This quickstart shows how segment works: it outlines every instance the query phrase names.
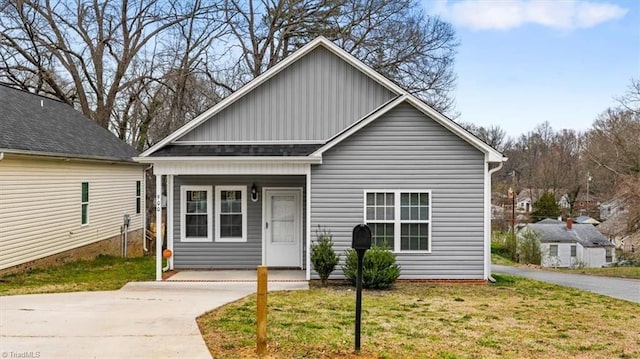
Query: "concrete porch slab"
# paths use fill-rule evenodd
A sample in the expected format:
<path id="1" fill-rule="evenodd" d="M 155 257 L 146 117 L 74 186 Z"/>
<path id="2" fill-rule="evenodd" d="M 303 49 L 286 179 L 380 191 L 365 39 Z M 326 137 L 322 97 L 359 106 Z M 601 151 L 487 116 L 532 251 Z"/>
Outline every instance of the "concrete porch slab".
<path id="1" fill-rule="evenodd" d="M 169 282 L 257 282 L 257 270 L 182 270 L 163 280 Z M 294 282 L 307 283 L 305 276 L 306 272 L 303 270 L 290 270 L 268 269 L 268 282 Z"/>

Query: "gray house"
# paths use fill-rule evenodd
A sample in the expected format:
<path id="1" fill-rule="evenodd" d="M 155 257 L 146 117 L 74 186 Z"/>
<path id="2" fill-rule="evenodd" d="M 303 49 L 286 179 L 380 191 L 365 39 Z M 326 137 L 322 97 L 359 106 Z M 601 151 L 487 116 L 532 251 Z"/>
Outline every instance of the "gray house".
<path id="1" fill-rule="evenodd" d="M 168 216 L 166 245 L 173 253 L 168 267 L 178 269 L 254 268 L 258 265 L 305 269 L 307 279 L 312 277 L 309 258 L 311 245 L 318 227 L 332 231 L 336 251 L 341 252 L 350 247 L 352 227 L 365 222 L 373 229 L 375 244 L 386 242 L 397 255 L 404 279 L 486 280 L 490 274 L 491 173 L 499 169 L 505 158 L 498 152 L 326 39 L 317 38 L 139 156 L 137 161 L 152 164 L 157 179 L 166 176 L 167 210 Z M 157 258 L 157 279 L 161 278 L 161 260 Z M 163 193 L 163 181 L 157 181 L 157 194 Z"/>

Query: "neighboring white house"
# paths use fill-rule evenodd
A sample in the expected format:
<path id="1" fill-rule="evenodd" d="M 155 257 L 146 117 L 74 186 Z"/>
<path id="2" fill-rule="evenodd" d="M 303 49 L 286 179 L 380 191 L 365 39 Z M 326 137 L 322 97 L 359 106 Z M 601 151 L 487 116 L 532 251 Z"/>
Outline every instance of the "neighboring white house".
<path id="1" fill-rule="evenodd" d="M 626 211 L 623 205 L 621 205 L 620 201 L 616 199 L 612 199 L 599 205 L 600 217 L 603 221 L 620 215 L 622 213 Z"/>
<path id="2" fill-rule="evenodd" d="M 134 149 L 66 104 L 30 93 L 0 85 L 0 196 L 0 272 L 4 273 L 82 258 L 88 258 L 100 253 L 121 254 L 125 215 L 130 216 L 127 230 L 128 255 L 141 253 L 144 205 L 144 168 L 131 159 L 137 154 Z"/>
<path id="3" fill-rule="evenodd" d="M 616 262 L 614 245 L 609 241 L 590 224 L 575 224 L 569 219 L 565 222 L 552 219 L 546 219 L 539 222 L 525 225 L 518 231 L 520 238 L 526 230 L 532 230 L 537 233 L 539 237 L 542 255 L 541 266 L 546 267 L 575 267 L 580 266 L 597 268 L 610 265 Z"/>
<path id="4" fill-rule="evenodd" d="M 570 209 L 571 206 L 570 203 L 568 196 L 565 194 L 561 196 L 560 200 L 558 200 L 557 204 L 558 204 L 560 208 L 566 210 L 566 209 Z"/>
<path id="5" fill-rule="evenodd" d="M 531 198 L 527 197 L 523 197 L 525 198 L 518 198 L 517 201 L 516 208 L 520 211 L 526 212 L 528 213 L 532 212 L 533 208 L 532 206 L 532 202 Z"/>

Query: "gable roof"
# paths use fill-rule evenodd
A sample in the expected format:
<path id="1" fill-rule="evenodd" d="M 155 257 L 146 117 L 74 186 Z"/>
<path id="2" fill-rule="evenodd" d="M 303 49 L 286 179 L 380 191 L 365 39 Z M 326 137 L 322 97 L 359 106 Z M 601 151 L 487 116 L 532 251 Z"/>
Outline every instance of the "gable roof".
<path id="1" fill-rule="evenodd" d="M 574 221 L 575 223 L 584 224 L 590 224 L 595 225 L 600 224 L 600 221 L 597 220 L 589 216 L 583 215 L 575 218 Z"/>
<path id="2" fill-rule="evenodd" d="M 382 105 L 333 137 L 323 147 L 311 154 L 311 156 L 318 156 L 357 131 L 389 111 L 400 103 L 407 102 L 470 144 L 486 154 L 489 162 L 502 162 L 507 159 L 499 152 L 442 114 L 427 105 L 423 102 L 394 83 L 324 37 L 318 37 L 289 56 L 220 102 L 142 153 L 139 157 L 148 157 L 163 147 L 180 138 L 241 98 L 319 46 L 323 47 L 397 95 L 395 99 Z"/>
<path id="3" fill-rule="evenodd" d="M 565 222 L 553 223 L 549 222 L 542 223 L 540 222 L 527 224 L 524 228 L 528 228 L 537 232 L 540 236 L 540 241 L 544 243 L 579 243 L 584 247 L 613 247 L 614 245 L 604 237 L 601 233 L 597 231 L 593 225 L 587 224 L 573 224 L 572 229 L 568 229 Z"/>
<path id="4" fill-rule="evenodd" d="M 108 160 L 123 162 L 133 162 L 132 157 L 137 156 L 137 151 L 133 148 L 119 139 L 106 129 L 99 126 L 65 103 L 6 86 L 0 85 L 0 152 L 10 153 L 81 158 L 91 159 Z"/>

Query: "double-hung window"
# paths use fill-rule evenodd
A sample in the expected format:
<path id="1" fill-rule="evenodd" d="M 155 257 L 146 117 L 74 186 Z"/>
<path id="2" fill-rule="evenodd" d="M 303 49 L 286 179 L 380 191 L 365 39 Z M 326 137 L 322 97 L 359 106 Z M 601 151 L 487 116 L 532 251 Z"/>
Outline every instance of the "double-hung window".
<path id="1" fill-rule="evenodd" d="M 550 245 L 549 248 L 549 256 L 552 257 L 558 257 L 558 245 Z"/>
<path id="2" fill-rule="evenodd" d="M 211 186 L 181 186 L 181 239 L 185 242 L 203 242 L 212 241 L 211 227 L 213 210 L 213 200 Z"/>
<path id="3" fill-rule="evenodd" d="M 431 193 L 427 191 L 397 190 L 393 191 L 365 191 L 365 221 L 372 231 L 374 245 L 380 246 L 384 245 L 396 252 L 429 252 L 431 248 Z"/>
<path id="4" fill-rule="evenodd" d="M 81 225 L 87 225 L 89 222 L 89 183 L 87 182 L 82 182 L 81 187 Z"/>
<path id="5" fill-rule="evenodd" d="M 216 202 L 216 242 L 247 242 L 247 207 L 246 186 L 215 186 Z"/>

